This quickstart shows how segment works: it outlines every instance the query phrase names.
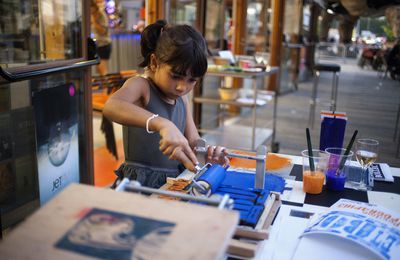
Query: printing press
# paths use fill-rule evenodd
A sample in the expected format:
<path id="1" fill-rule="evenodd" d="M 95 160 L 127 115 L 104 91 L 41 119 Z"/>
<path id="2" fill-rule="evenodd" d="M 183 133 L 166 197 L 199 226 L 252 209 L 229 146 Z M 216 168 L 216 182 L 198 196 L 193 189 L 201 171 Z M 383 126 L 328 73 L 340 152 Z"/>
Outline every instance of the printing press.
<path id="1" fill-rule="evenodd" d="M 243 257 L 253 257 L 257 251 L 257 241 L 261 241 L 268 238 L 268 228 L 271 224 L 281 204 L 280 197 L 280 193 L 285 189 L 285 180 L 281 177 L 266 173 L 265 168 L 267 155 L 265 146 L 258 147 L 256 156 L 232 152 L 227 152 L 228 158 L 241 158 L 249 160 L 254 160 L 256 163 L 255 171 L 224 167 L 217 164 L 213 165 L 205 162 L 205 156 L 207 152 L 207 145 L 205 140 L 200 139 L 195 149 L 199 163 L 197 167 L 197 172 L 193 173 L 187 170 L 175 179 L 169 179 L 166 184 L 160 190 L 140 186 L 137 182 L 124 179 L 116 188 L 117 191 L 124 191 L 141 192 L 164 198 L 172 198 L 196 203 L 212 205 L 222 209 L 229 209 L 239 212 L 240 216 L 240 222 L 235 231 L 234 238 L 230 241 L 227 253 L 233 255 Z M 180 180 L 187 180 L 187 185 L 180 190 L 173 189 L 173 191 L 168 189 Z"/>

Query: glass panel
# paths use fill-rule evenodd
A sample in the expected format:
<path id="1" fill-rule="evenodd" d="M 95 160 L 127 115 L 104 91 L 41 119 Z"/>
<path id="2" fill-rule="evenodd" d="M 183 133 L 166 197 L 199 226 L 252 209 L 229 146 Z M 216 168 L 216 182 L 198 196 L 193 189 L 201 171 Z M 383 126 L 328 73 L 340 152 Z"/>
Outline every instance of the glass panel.
<path id="1" fill-rule="evenodd" d="M 232 24 L 232 2 L 217 0 L 208 0 L 206 4 L 207 5 L 205 31 L 205 37 L 208 45 L 211 50 L 213 49 L 224 50 L 231 49 L 231 33 L 233 33 L 231 26 Z"/>
<path id="2" fill-rule="evenodd" d="M 247 10 L 247 34 L 246 55 L 254 55 L 255 52 L 266 52 L 268 49 L 269 40 L 270 28 L 268 27 L 271 13 L 270 8 L 270 0 L 249 0 Z"/>
<path id="3" fill-rule="evenodd" d="M 196 22 L 197 16 L 196 18 L 197 8 L 197 1 L 195 0 L 192 1 L 188 0 L 171 0 L 170 2 L 169 15 L 168 19 L 169 23 L 174 24 L 187 24 L 196 27 Z"/>
<path id="4" fill-rule="evenodd" d="M 0 64 L 6 64 L 9 66 L 27 64 L 64 59 L 69 59 L 82 57 L 82 5 L 81 0 L 72 0 L 68 1 L 58 0 L 43 0 L 39 1 L 31 0 L 22 1 L 18 0 L 6 0 L 1 2 L 0 7 Z"/>
<path id="5" fill-rule="evenodd" d="M 46 77 L 13 83 L 0 85 L 0 137 L 0 194 L 1 230 L 18 222 L 40 205 L 44 203 L 72 182 L 79 182 L 81 169 L 85 163 L 79 157 L 85 134 L 83 112 L 84 114 L 84 71 L 75 71 L 66 73 L 56 74 Z"/>
<path id="6" fill-rule="evenodd" d="M 298 81 L 298 77 L 300 58 L 300 51 L 303 46 L 300 44 L 302 40 L 300 33 L 303 27 L 302 22 L 308 23 L 309 21 L 308 17 L 305 17 L 306 21 L 303 21 L 302 5 L 302 0 L 288 0 L 285 2 L 284 31 L 284 43 L 282 52 L 281 67 L 281 75 L 280 92 L 281 94 L 287 92 L 292 91 L 297 89 Z"/>

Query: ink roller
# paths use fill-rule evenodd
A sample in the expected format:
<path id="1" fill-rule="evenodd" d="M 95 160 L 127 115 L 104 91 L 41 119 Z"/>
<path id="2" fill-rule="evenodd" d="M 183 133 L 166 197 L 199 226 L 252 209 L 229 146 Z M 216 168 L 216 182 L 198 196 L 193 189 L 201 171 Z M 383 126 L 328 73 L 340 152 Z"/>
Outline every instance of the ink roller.
<path id="1" fill-rule="evenodd" d="M 219 165 L 206 164 L 204 167 L 202 167 L 195 177 L 194 180 L 195 186 L 194 184 L 191 190 L 192 194 L 196 196 L 206 196 L 208 197 L 215 193 L 218 188 L 222 182 L 225 178 L 226 174 L 226 168 Z"/>

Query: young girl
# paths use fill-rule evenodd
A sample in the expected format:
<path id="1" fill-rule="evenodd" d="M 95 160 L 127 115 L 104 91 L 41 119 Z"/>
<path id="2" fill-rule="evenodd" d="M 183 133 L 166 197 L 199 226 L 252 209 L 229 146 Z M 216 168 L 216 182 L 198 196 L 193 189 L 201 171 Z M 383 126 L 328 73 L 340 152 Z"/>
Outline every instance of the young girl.
<path id="1" fill-rule="evenodd" d="M 160 20 L 144 29 L 141 40 L 141 50 L 144 60 L 140 65 L 145 68 L 145 77 L 132 77 L 116 92 L 109 99 L 103 111 L 104 115 L 111 120 L 123 125 L 123 136 L 125 156 L 125 161 L 115 173 L 120 177 L 127 177 L 138 181 L 145 186 L 157 188 L 163 185 L 168 177 L 176 177 L 182 170 L 181 163 L 192 172 L 198 162 L 192 149 L 200 137 L 195 126 L 188 104 L 187 94 L 196 86 L 207 70 L 207 50 L 205 41 L 199 32 L 187 25 L 168 26 L 165 21 Z M 222 147 L 208 147 L 207 158 L 209 162 L 223 164 L 228 162 Z"/>

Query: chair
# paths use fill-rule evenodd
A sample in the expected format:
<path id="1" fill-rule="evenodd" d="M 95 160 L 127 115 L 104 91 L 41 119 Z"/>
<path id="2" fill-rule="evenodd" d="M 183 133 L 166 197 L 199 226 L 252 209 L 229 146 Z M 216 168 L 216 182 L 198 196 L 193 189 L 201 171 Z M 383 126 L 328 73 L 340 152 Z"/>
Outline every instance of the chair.
<path id="1" fill-rule="evenodd" d="M 315 118 L 315 114 L 317 94 L 317 90 L 319 81 L 320 73 L 323 72 L 332 72 L 333 74 L 332 86 L 331 93 L 330 110 L 335 112 L 336 108 L 337 94 L 338 87 L 339 75 L 341 69 L 340 65 L 334 64 L 332 64 L 316 63 L 313 69 L 314 75 L 314 82 L 313 86 L 312 95 L 310 101 L 309 121 L 308 123 L 311 128 L 313 128 Z"/>
<path id="2" fill-rule="evenodd" d="M 124 77 L 119 73 L 112 74 L 108 74 L 104 76 L 96 76 L 92 77 L 92 104 L 93 110 L 101 112 L 103 111 L 105 103 L 106 103 L 110 95 L 120 88 L 124 82 Z M 101 129 L 105 136 L 107 149 L 118 159 L 118 154 L 116 144 L 115 135 L 112 122 L 106 118 L 107 117 L 102 116 Z"/>

